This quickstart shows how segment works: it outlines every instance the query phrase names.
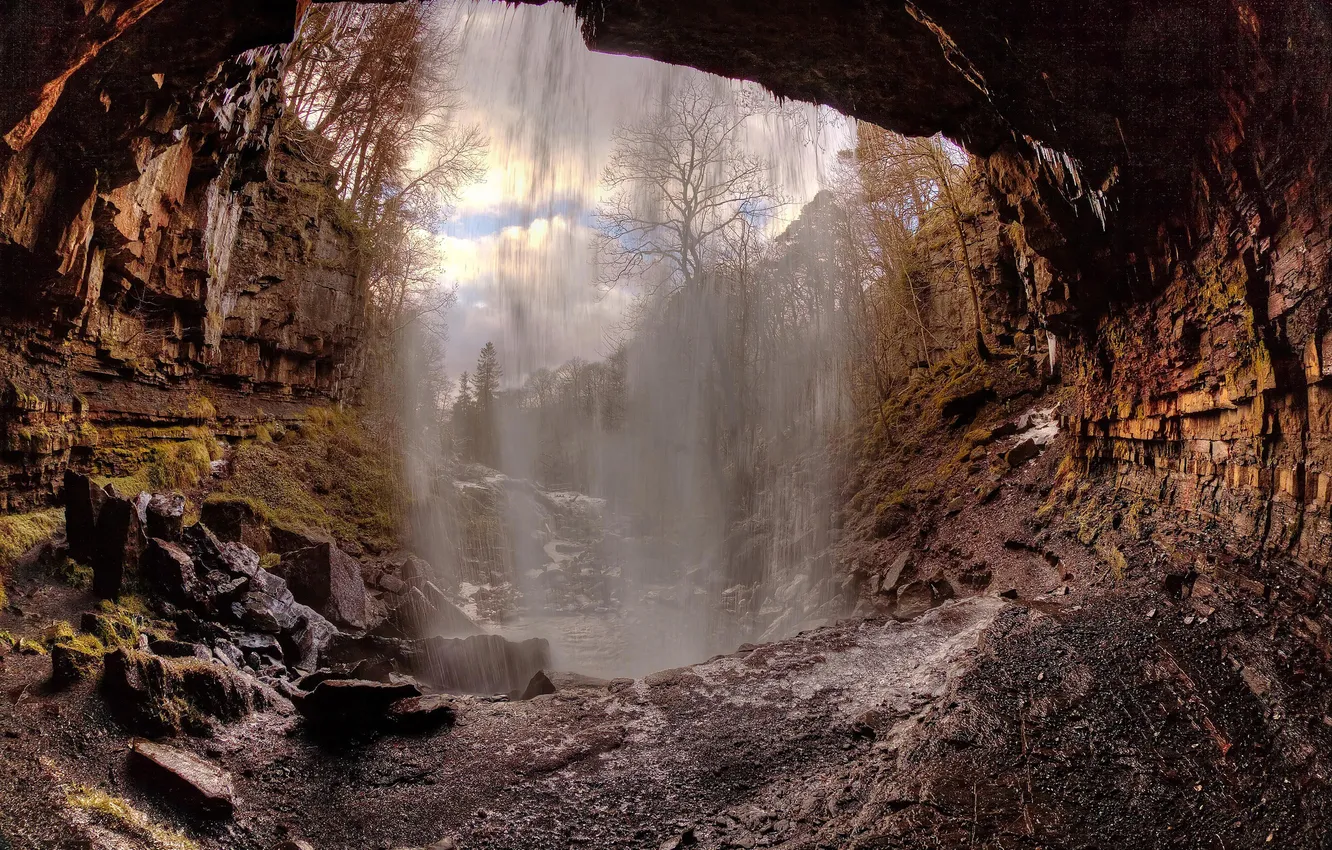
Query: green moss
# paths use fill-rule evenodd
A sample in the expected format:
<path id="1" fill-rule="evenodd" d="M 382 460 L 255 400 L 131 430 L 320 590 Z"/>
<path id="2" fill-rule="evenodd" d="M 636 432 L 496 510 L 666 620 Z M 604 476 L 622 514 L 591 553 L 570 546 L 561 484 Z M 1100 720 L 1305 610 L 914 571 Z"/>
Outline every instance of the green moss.
<path id="1" fill-rule="evenodd" d="M 70 807 L 86 812 L 107 826 L 126 831 L 139 839 L 147 842 L 156 850 L 198 850 L 198 845 L 183 834 L 158 824 L 123 799 L 96 788 L 82 785 L 77 785 L 67 788 L 66 801 Z"/>
<path id="2" fill-rule="evenodd" d="M 98 456 L 103 466 L 126 470 L 126 474 L 95 477 L 95 481 L 104 486 L 109 484 L 126 493 L 183 489 L 195 486 L 208 472 L 217 449 L 216 442 L 205 429 L 191 428 L 156 435 L 118 434 L 114 428 L 103 442 Z"/>
<path id="3" fill-rule="evenodd" d="M 260 566 L 267 570 L 272 570 L 279 566 L 281 562 L 281 557 L 276 553 L 267 553 L 260 558 Z"/>
<path id="4" fill-rule="evenodd" d="M 243 442 L 234 452 L 230 476 L 206 502 L 241 504 L 271 525 L 327 530 L 342 543 L 353 541 L 373 551 L 383 551 L 396 547 L 406 496 L 391 443 L 359 417 L 326 408 L 313 408 L 299 427 L 277 441 L 275 428 L 264 426 L 269 438 Z"/>
<path id="5" fill-rule="evenodd" d="M 50 537 L 64 522 L 64 509 L 52 509 L 32 513 L 0 516 L 0 568 L 8 567 L 30 549 Z"/>
<path id="6" fill-rule="evenodd" d="M 63 583 L 76 589 L 89 590 L 92 584 L 93 572 L 91 567 L 73 560 L 73 559 L 66 557 L 56 564 L 53 570 L 55 577 Z"/>
<path id="7" fill-rule="evenodd" d="M 1126 558 L 1116 546 L 1110 543 L 1102 543 L 1097 546 L 1097 552 L 1103 562 L 1107 564 L 1112 578 L 1117 583 L 1122 583 L 1126 578 L 1128 567 Z"/>

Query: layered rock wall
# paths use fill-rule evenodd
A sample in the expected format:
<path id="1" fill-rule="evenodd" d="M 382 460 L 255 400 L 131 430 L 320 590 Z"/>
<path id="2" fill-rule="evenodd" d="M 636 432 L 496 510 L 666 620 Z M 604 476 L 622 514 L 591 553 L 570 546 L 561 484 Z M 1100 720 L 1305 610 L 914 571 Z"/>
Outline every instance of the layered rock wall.
<path id="1" fill-rule="evenodd" d="M 267 417 L 294 417 L 313 401 L 343 400 L 355 393 L 362 314 L 357 230 L 335 193 L 327 144 L 281 118 L 279 82 L 284 53 L 274 45 L 291 39 L 297 12 L 295 3 L 226 2 L 205 8 L 170 0 L 89 4 L 63 15 L 38 15 L 39 4 L 22 4 L 0 56 L 9 85 L 0 117 L 6 145 L 0 145 L 0 377 L 8 382 L 0 402 L 0 505 L 21 510 L 53 499 L 64 466 L 120 475 L 154 442 L 190 439 L 198 425 L 239 435 Z"/>

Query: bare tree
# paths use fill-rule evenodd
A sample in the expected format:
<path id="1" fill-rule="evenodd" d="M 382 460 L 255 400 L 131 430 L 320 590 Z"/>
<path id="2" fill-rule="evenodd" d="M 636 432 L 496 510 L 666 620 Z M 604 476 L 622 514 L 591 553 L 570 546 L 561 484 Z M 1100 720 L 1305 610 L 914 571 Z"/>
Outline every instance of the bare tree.
<path id="1" fill-rule="evenodd" d="M 610 195 L 598 210 L 598 255 L 601 263 L 599 283 L 608 289 L 630 280 L 641 282 L 649 298 L 665 297 L 698 284 L 718 237 L 743 220 L 757 221 L 768 218 L 782 205 L 768 178 L 769 164 L 743 150 L 741 141 L 746 114 L 711 85 L 692 79 L 662 98 L 645 119 L 616 131 L 615 147 L 601 182 Z"/>
<path id="2" fill-rule="evenodd" d="M 308 130 L 330 141 L 338 189 L 364 233 L 365 286 L 369 296 L 372 330 L 387 341 L 421 316 L 437 315 L 451 303 L 451 296 L 435 286 L 442 260 L 429 233 L 446 217 L 459 189 L 482 177 L 485 141 L 478 127 L 458 124 L 460 104 L 452 75 L 456 57 L 457 34 L 433 13 L 434 3 L 316 6 L 308 13 L 289 57 L 285 88 L 288 108 Z"/>

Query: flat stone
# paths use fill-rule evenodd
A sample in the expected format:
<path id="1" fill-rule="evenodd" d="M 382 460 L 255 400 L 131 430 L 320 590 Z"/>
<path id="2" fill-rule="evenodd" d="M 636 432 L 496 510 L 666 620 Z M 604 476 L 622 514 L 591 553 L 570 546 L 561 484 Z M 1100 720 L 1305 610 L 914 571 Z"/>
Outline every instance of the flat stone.
<path id="1" fill-rule="evenodd" d="M 878 592 L 889 593 L 896 591 L 903 572 L 910 563 L 911 551 L 907 550 L 899 554 L 884 573 Z"/>
<path id="2" fill-rule="evenodd" d="M 150 651 L 159 656 L 171 658 L 195 658 L 205 661 L 211 660 L 213 656 L 210 650 L 202 644 L 190 642 L 165 639 L 150 641 L 149 646 Z"/>
<path id="3" fill-rule="evenodd" d="M 231 776 L 219 767 L 189 752 L 144 740 L 136 740 L 131 744 L 130 765 L 132 770 L 163 792 L 167 799 L 207 816 L 216 817 L 229 817 L 234 813 L 235 799 Z"/>

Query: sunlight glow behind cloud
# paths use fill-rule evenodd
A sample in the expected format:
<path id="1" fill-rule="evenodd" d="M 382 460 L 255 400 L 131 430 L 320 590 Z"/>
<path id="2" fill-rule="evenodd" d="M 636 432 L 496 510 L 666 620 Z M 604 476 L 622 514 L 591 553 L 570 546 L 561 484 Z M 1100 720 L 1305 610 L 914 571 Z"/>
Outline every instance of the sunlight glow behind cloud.
<path id="1" fill-rule="evenodd" d="M 463 121 L 480 124 L 490 141 L 487 179 L 464 190 L 451 219 L 441 223 L 436 236 L 446 253 L 446 282 L 458 286 L 458 305 L 450 318 L 449 371 L 469 369 L 484 342 L 493 341 L 500 350 L 507 383 L 519 383 L 534 368 L 555 366 L 574 356 L 593 360 L 607 354 L 634 294 L 621 288 L 608 294 L 598 291 L 591 251 L 593 216 L 599 197 L 601 171 L 610 153 L 614 128 L 637 118 L 643 108 L 675 82 L 703 73 L 642 59 L 591 53 L 583 46 L 574 12 L 561 4 L 515 7 L 505 4 L 458 2 L 441 13 L 458 15 L 464 38 L 458 74 L 467 113 Z M 810 126 L 820 127 L 818 143 L 801 145 L 794 130 L 778 118 L 763 116 L 748 121 L 746 146 L 775 163 L 773 180 L 793 202 L 784 213 L 788 222 L 818 192 L 836 150 L 850 144 L 853 130 L 845 119 L 830 121 L 810 107 Z"/>

